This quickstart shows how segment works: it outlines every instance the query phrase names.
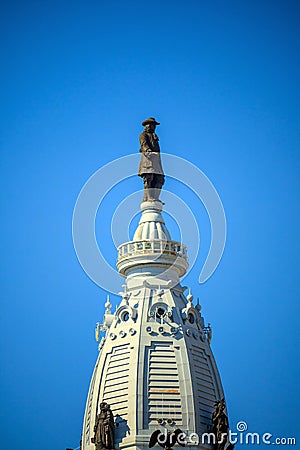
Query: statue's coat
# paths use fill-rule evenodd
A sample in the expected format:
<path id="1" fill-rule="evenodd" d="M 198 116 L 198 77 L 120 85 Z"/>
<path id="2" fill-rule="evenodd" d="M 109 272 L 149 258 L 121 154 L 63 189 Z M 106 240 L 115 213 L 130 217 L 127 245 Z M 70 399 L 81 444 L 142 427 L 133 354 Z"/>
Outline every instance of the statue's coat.
<path id="1" fill-rule="evenodd" d="M 138 175 L 142 177 L 142 174 L 153 174 L 164 175 L 161 162 L 160 153 L 160 149 L 158 139 L 158 137 L 155 133 L 144 130 L 140 135 L 140 151 L 142 155 L 139 167 Z"/>

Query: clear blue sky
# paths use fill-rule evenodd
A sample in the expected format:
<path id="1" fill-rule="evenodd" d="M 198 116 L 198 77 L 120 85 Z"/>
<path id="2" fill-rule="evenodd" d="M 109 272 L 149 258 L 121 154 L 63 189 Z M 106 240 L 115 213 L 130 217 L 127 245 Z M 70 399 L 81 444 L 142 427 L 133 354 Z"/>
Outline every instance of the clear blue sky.
<path id="1" fill-rule="evenodd" d="M 17 2 L 12 0 L 1 5 L 1 203 L 2 284 L 1 327 L 1 429 L 1 449 L 58 450 L 78 445 L 88 385 L 97 351 L 94 335 L 94 322 L 101 321 L 106 293 L 87 277 L 78 263 L 72 243 L 71 222 L 75 201 L 84 182 L 100 167 L 111 160 L 137 151 L 142 119 L 153 115 L 162 123 L 158 130 L 162 151 L 186 158 L 201 168 L 216 186 L 225 208 L 228 225 L 227 246 L 219 268 L 208 282 L 200 286 L 196 281 L 209 244 L 209 221 L 198 200 L 174 182 L 166 182 L 168 189 L 177 191 L 195 212 L 203 238 L 203 246 L 196 265 L 185 281 L 201 299 L 204 316 L 214 327 L 213 347 L 225 388 L 231 423 L 246 419 L 252 431 L 270 432 L 275 436 L 300 436 L 299 421 L 299 140 L 300 7 L 297 1 L 232 1 L 153 1 L 149 3 L 134 1 Z M 142 187 L 137 177 L 118 191 L 123 197 Z M 107 242 L 107 251 L 113 263 L 116 256 Z M 111 209 L 117 206 L 117 195 L 112 194 Z"/>

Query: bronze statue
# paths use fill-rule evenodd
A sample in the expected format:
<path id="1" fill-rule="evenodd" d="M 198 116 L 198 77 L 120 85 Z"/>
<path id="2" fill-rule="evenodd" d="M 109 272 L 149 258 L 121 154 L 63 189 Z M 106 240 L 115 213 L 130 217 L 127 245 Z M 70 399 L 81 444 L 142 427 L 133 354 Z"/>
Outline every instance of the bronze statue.
<path id="1" fill-rule="evenodd" d="M 224 450 L 228 439 L 228 430 L 229 426 L 228 422 L 228 418 L 224 411 L 226 407 L 225 400 L 223 399 L 216 402 L 216 409 L 212 416 L 213 428 L 213 432 L 215 436 L 215 441 L 214 450 Z M 232 444 L 229 444 L 228 450 L 233 448 Z"/>
<path id="2" fill-rule="evenodd" d="M 139 168 L 138 175 L 144 179 L 144 196 L 143 201 L 154 201 L 158 200 L 160 192 L 165 180 L 165 178 L 161 162 L 160 153 L 159 138 L 155 132 L 156 126 L 160 124 L 153 118 L 149 118 L 142 122 L 142 126 L 145 126 L 144 130 L 140 135 L 140 151 L 142 155 Z"/>
<path id="3" fill-rule="evenodd" d="M 114 450 L 114 420 L 112 412 L 108 403 L 102 402 L 100 405 L 100 412 L 97 416 L 96 421 L 94 428 L 94 437 L 91 441 L 95 444 L 96 450 Z"/>

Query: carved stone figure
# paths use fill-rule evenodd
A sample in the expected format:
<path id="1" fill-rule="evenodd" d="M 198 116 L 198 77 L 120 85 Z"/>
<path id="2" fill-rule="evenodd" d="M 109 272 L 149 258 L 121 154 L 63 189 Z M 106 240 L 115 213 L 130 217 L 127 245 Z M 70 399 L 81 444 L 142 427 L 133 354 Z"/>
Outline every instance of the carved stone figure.
<path id="1" fill-rule="evenodd" d="M 215 441 L 214 450 L 224 450 L 227 440 L 228 426 L 229 428 L 227 415 L 225 414 L 224 410 L 226 406 L 224 398 L 216 403 L 216 409 L 212 416 L 213 428 L 213 432 L 215 436 Z"/>
<path id="2" fill-rule="evenodd" d="M 96 418 L 96 422 L 94 428 L 94 437 L 91 441 L 95 444 L 96 450 L 114 450 L 114 421 L 112 412 L 108 403 L 102 402 L 100 405 L 100 411 Z"/>
<path id="3" fill-rule="evenodd" d="M 165 180 L 161 162 L 160 153 L 159 138 L 155 132 L 156 126 L 160 124 L 153 118 L 149 118 L 142 122 L 142 126 L 145 126 L 144 130 L 140 135 L 140 151 L 142 155 L 139 168 L 138 175 L 142 177 L 144 181 L 144 196 L 143 201 L 151 201 L 158 200 L 160 192 Z"/>

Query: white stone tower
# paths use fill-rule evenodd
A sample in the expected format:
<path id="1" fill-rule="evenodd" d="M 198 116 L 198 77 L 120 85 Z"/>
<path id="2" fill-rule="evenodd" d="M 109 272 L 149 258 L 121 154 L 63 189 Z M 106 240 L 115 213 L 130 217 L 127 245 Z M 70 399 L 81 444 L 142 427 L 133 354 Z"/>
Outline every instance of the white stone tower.
<path id="1" fill-rule="evenodd" d="M 210 326 L 205 326 L 199 303 L 195 305 L 191 293 L 184 294 L 186 288 L 180 285 L 180 279 L 186 272 L 188 265 L 186 247 L 181 243 L 172 241 L 161 213 L 163 204 L 158 199 L 150 201 L 143 201 L 141 205 L 142 215 L 132 241 L 125 243 L 118 248 L 117 269 L 125 279 L 124 290 L 121 294 L 122 300 L 114 313 L 111 312 L 111 305 L 108 298 L 103 324 L 97 324 L 96 335 L 101 331 L 106 333 L 99 345 L 99 355 L 94 369 L 87 400 L 83 427 L 82 450 L 95 450 L 95 445 L 92 441 L 95 422 L 101 402 L 106 402 L 110 405 L 115 421 L 115 449 L 148 450 L 150 437 L 155 430 L 174 430 L 178 428 L 188 435 L 195 432 L 200 437 L 212 429 L 212 414 L 215 409 L 215 403 L 224 397 L 220 378 L 210 346 L 211 334 Z M 205 443 L 196 446 L 194 439 L 186 444 L 191 450 L 212 449 L 214 445 Z"/>

